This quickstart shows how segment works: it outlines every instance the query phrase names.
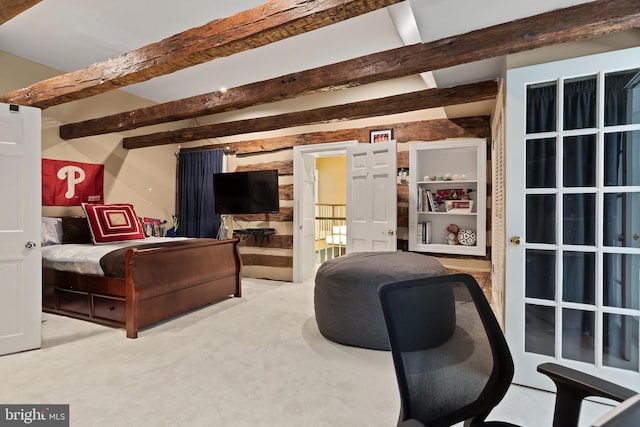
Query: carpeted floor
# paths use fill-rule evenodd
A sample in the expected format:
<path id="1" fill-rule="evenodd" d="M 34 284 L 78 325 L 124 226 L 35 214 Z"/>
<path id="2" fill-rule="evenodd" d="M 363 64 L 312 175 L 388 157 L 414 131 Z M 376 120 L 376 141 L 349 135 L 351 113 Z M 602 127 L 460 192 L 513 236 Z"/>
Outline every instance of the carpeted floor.
<path id="1" fill-rule="evenodd" d="M 71 425 L 80 427 L 151 426 L 239 426 L 386 427 L 395 425 L 399 409 L 399 401 L 390 353 L 343 346 L 327 340 L 319 334 L 313 313 L 313 283 L 295 284 L 284 282 L 243 279 L 243 298 L 226 300 L 142 331 L 136 340 L 126 339 L 124 331 L 54 315 L 43 314 L 42 349 L 0 357 L 0 403 L 41 404 L 70 404 Z M 532 394 L 525 389 L 513 387 L 502 406 L 497 408 L 493 418 L 528 423 L 527 418 L 520 415 L 535 406 L 532 425 L 549 425 L 554 395 L 535 391 L 533 405 L 527 400 Z M 541 414 L 540 407 L 549 408 Z"/>
<path id="2" fill-rule="evenodd" d="M 390 426 L 396 421 L 399 404 L 390 353 L 342 346 L 326 340 L 318 332 L 313 315 L 312 285 L 244 279 L 242 298 L 227 300 L 142 331 L 137 340 L 126 339 L 124 331 L 54 315 L 43 314 L 43 349 L 0 357 L 0 403 L 69 403 L 72 426 L 372 426 Z"/>

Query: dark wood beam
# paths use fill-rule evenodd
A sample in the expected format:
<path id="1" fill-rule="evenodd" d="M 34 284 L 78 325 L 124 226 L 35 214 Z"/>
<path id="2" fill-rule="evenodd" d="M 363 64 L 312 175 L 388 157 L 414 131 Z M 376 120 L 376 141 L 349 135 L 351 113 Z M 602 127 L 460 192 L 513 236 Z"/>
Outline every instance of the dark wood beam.
<path id="1" fill-rule="evenodd" d="M 402 0 L 272 0 L 255 8 L 243 11 L 229 17 L 215 20 L 202 26 L 191 29 L 109 60 L 91 65 L 83 69 L 44 80 L 29 87 L 14 91 L 1 97 L 0 102 L 45 108 L 103 93 L 121 87 L 141 82 L 215 59 L 262 46 L 323 27 L 400 2 Z"/>
<path id="2" fill-rule="evenodd" d="M 636 0 L 604 0 L 550 12 L 429 43 L 404 47 L 370 55 L 231 89 L 225 93 L 215 92 L 90 120 L 60 126 L 61 139 L 69 139 L 128 130 L 151 125 L 229 111 L 342 87 L 349 87 L 436 70 L 479 60 L 572 41 L 580 40 L 640 26 L 640 3 Z"/>
<path id="3" fill-rule="evenodd" d="M 362 142 L 369 141 L 370 131 L 380 127 L 371 127 L 353 128 L 328 131 L 322 131 L 233 142 L 211 144 L 190 148 L 181 148 L 179 152 L 186 152 L 229 147 L 237 156 L 247 156 L 289 149 L 296 146 L 355 140 Z M 451 138 L 491 138 L 491 132 L 490 116 L 475 116 L 452 119 L 441 119 L 385 124 L 385 128 L 394 128 L 394 139 L 400 144 L 412 141 L 433 141 Z M 404 159 L 400 152 L 398 158 L 398 167 L 408 167 L 408 157 Z"/>
<path id="4" fill-rule="evenodd" d="M 0 25 L 8 21 L 19 14 L 32 7 L 39 3 L 42 0 L 9 0 L 5 1 L 0 1 Z"/>
<path id="5" fill-rule="evenodd" d="M 281 206 L 278 214 L 256 214 L 234 215 L 234 219 L 240 221 L 277 221 L 282 222 L 293 221 L 293 207 L 283 207 Z M 290 161 L 291 165 L 292 170 L 292 161 Z M 289 175 L 290 175 L 294 172 L 290 172 Z M 280 171 L 278 175 L 281 175 Z"/>
<path id="6" fill-rule="evenodd" d="M 293 256 L 269 255 L 264 254 L 244 253 L 240 253 L 240 257 L 244 266 L 265 266 L 279 268 L 293 268 Z"/>
<path id="7" fill-rule="evenodd" d="M 370 100 L 277 115 L 201 126 L 151 134 L 123 138 L 123 148 L 131 149 L 168 144 L 172 144 L 225 136 L 280 129 L 294 126 L 315 124 L 338 120 L 342 121 L 386 115 L 431 108 L 469 103 L 494 99 L 497 95 L 498 85 L 494 80 L 480 83 L 464 85 L 445 89 L 432 89 Z"/>
<path id="8" fill-rule="evenodd" d="M 282 161 L 276 161 L 259 163 L 255 163 L 244 165 L 237 166 L 235 171 L 248 171 L 267 170 L 271 170 L 276 169 L 279 176 L 293 175 L 293 160 L 284 160 Z"/>
<path id="9" fill-rule="evenodd" d="M 261 248 L 284 249 L 293 249 L 293 235 L 286 235 L 276 234 L 274 235 L 270 235 L 267 239 L 260 237 L 255 236 L 245 237 L 240 241 L 239 246 L 244 247 L 257 247 Z M 241 254 L 241 258 L 246 255 Z M 244 264 L 244 257 L 243 262 Z"/>

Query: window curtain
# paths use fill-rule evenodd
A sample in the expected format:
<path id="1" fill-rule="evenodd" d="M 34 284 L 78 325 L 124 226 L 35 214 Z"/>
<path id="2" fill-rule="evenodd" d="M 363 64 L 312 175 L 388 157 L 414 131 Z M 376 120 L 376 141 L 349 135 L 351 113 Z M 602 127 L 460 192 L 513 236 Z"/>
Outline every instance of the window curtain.
<path id="1" fill-rule="evenodd" d="M 567 137 L 562 141 L 551 138 L 528 139 L 526 147 L 526 182 L 528 188 L 583 187 L 592 187 L 596 186 L 597 154 L 597 140 L 595 134 L 589 135 L 588 129 L 584 135 Z M 596 195 L 592 193 L 565 194 L 561 216 L 563 223 L 562 244 L 596 246 Z M 563 126 L 565 130 L 576 129 L 587 129 L 596 127 L 597 109 L 597 79 L 593 77 L 564 81 L 564 91 Z M 593 253 L 565 251 L 562 256 L 564 267 L 562 289 L 563 300 L 594 305 L 596 276 L 595 258 Z M 557 84 L 530 86 L 527 92 L 527 134 L 556 131 Z M 556 213 L 553 200 L 535 196 L 531 200 L 537 203 L 527 203 L 527 235 L 538 235 L 541 243 L 558 243 L 554 226 Z M 609 76 L 605 88 L 605 125 L 626 124 L 628 75 Z M 625 132 L 606 134 L 604 178 L 605 185 L 618 185 L 623 163 L 623 151 Z M 592 313 L 575 310 L 565 310 L 563 322 L 563 334 L 587 335 L 593 337 L 594 319 Z M 604 223 L 604 246 L 620 246 L 615 242 L 623 211 L 619 201 L 612 197 L 605 197 L 603 209 L 609 220 Z M 624 347 L 624 336 L 622 330 L 611 322 L 604 322 L 604 344 L 611 349 Z M 527 273 L 527 288 L 540 293 L 549 283 L 548 274 L 544 268 L 532 268 Z M 604 280 L 609 280 L 606 276 L 621 277 L 620 264 L 616 264 L 613 257 L 604 257 Z M 558 182 L 556 167 L 557 144 L 563 144 L 563 168 L 562 183 Z M 613 301 L 619 295 L 604 295 L 605 301 Z M 573 356 L 566 354 L 562 356 L 580 359 L 585 356 Z"/>
<path id="2" fill-rule="evenodd" d="M 214 213 L 213 174 L 222 172 L 223 164 L 223 149 L 218 149 L 211 150 L 180 152 L 178 158 L 178 180 L 177 184 L 178 190 L 178 222 L 177 235 L 185 237 L 216 238 L 220 224 L 220 216 Z"/>
<path id="3" fill-rule="evenodd" d="M 626 86 L 634 74 L 608 74 L 605 86 L 605 125 L 609 126 L 627 123 L 629 109 L 627 97 L 628 91 Z M 627 133 L 623 132 L 606 133 L 604 151 L 605 164 L 604 171 L 604 185 L 620 185 L 624 183 L 626 153 L 625 152 Z M 626 302 L 624 284 L 628 283 L 625 277 L 629 259 L 623 256 L 619 263 L 614 256 L 605 256 L 603 260 L 604 280 L 614 282 L 619 280 L 623 287 L 613 286 L 605 286 L 604 303 L 613 306 L 624 307 Z M 603 233 L 604 245 L 613 247 L 622 245 L 619 239 L 618 230 L 623 231 L 627 210 L 624 204 L 624 200 L 613 195 L 604 198 L 603 210 L 607 213 Z M 621 318 L 617 321 L 612 321 L 607 317 L 603 323 L 604 343 L 615 356 L 628 359 L 626 352 L 626 318 Z"/>
<path id="4" fill-rule="evenodd" d="M 565 137 L 563 141 L 563 166 L 562 186 L 567 187 L 580 187 L 593 188 L 596 184 L 596 140 L 592 134 L 572 137 Z M 562 214 L 563 224 L 563 244 L 596 246 L 596 203 L 595 193 L 565 195 Z M 563 126 L 565 130 L 594 128 L 596 124 L 597 103 L 596 96 L 596 77 L 566 81 L 564 85 L 564 103 Z M 563 282 L 563 301 L 591 304 L 595 304 L 595 258 L 592 253 L 564 251 L 563 256 L 564 267 Z M 567 311 L 566 316 L 572 325 L 571 330 L 587 333 L 593 337 L 594 320 L 590 312 Z"/>

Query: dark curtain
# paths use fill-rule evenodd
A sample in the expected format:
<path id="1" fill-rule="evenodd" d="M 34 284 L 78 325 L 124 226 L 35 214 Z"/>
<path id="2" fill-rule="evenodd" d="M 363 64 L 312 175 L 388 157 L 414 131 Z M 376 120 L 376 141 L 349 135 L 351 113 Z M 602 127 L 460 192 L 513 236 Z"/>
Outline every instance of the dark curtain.
<path id="1" fill-rule="evenodd" d="M 557 88 L 555 83 L 550 84 L 534 85 L 529 87 L 527 91 L 527 113 L 526 130 L 527 134 L 551 131 L 556 131 L 556 96 Z"/>
<path id="2" fill-rule="evenodd" d="M 526 188 L 556 188 L 556 138 L 537 138 L 527 140 L 525 149 L 526 153 Z M 527 91 L 526 120 L 526 133 L 531 134 L 556 131 L 556 121 L 557 87 L 555 83 L 530 86 Z M 556 240 L 555 215 L 556 217 L 555 197 L 546 193 L 526 196 L 526 233 L 528 242 L 555 244 Z M 542 280 L 528 280 L 527 285 L 527 292 L 534 294 L 544 294 L 548 292 L 548 287 L 554 284 L 540 278 Z M 537 270 L 536 266 L 529 266 L 527 270 Z"/>
<path id="3" fill-rule="evenodd" d="M 529 139 L 526 144 L 526 188 L 538 188 L 554 190 L 557 186 L 594 186 L 595 182 L 587 182 L 584 175 L 589 173 L 588 169 L 595 170 L 595 148 L 587 142 L 588 137 L 579 136 L 559 141 L 554 138 Z M 595 245 L 595 206 L 591 206 L 592 196 L 585 194 L 569 194 L 564 196 L 562 212 L 557 212 L 555 190 L 551 194 L 533 195 L 527 196 L 526 212 L 527 216 L 527 242 Z M 597 108 L 595 78 L 564 82 L 563 129 L 585 129 L 595 126 L 595 113 Z M 594 271 L 584 255 L 579 252 L 565 252 L 563 256 L 562 293 L 564 301 L 594 303 Z M 529 86 L 527 93 L 527 133 L 531 134 L 556 131 L 557 84 Z M 546 269 L 527 263 L 527 293 L 533 293 L 554 295 L 554 282 L 549 280 Z M 591 334 L 592 322 L 585 317 L 589 314 L 571 311 L 569 317 L 563 314 L 563 338 L 579 336 L 583 333 Z M 563 167 L 562 182 L 559 182 L 556 167 L 558 144 L 563 144 Z M 560 243 L 556 236 L 555 223 L 557 213 L 562 216 L 563 232 Z M 575 349 L 572 343 L 565 342 L 562 355 L 575 358 Z"/>
<path id="4" fill-rule="evenodd" d="M 568 137 L 563 141 L 557 141 L 553 138 L 528 139 L 526 147 L 526 188 L 553 188 L 560 185 L 567 187 L 596 187 L 597 137 L 593 134 Z M 578 193 L 564 195 L 562 216 L 563 226 L 562 244 L 596 246 L 596 199 L 594 193 Z M 594 76 L 584 79 L 564 81 L 563 126 L 565 130 L 594 128 L 597 124 L 597 81 Z M 565 252 L 563 256 L 563 301 L 595 304 L 595 259 L 593 253 Z M 527 93 L 527 134 L 556 131 L 556 113 L 557 95 L 556 84 L 529 86 Z M 594 318 L 590 312 L 564 311 L 563 341 L 566 347 L 563 352 L 564 357 L 592 362 L 593 350 L 582 349 L 582 355 L 575 355 L 576 347 L 580 347 L 580 336 L 587 334 L 593 337 Z M 526 206 L 528 242 L 531 231 L 535 241 L 546 243 L 556 243 L 555 238 L 540 231 L 552 228 L 555 223 L 555 211 L 552 200 L 543 201 L 553 196 L 533 195 L 528 197 Z M 624 85 L 630 80 L 628 75 L 613 76 L 608 74 L 605 89 L 605 126 L 625 123 L 627 111 L 627 92 Z M 623 162 L 621 158 L 625 135 L 621 133 L 606 134 L 604 185 L 618 185 Z M 604 225 L 604 246 L 620 246 L 613 241 L 622 214 L 619 201 L 614 197 L 605 197 L 603 209 L 609 219 Z M 527 292 L 546 292 L 542 288 L 550 286 L 543 266 L 530 266 L 531 271 L 527 271 Z M 605 322 L 605 345 L 612 348 L 623 346 L 624 337 L 614 322 Z M 557 182 L 556 169 L 557 144 L 563 144 L 563 170 L 562 183 Z M 620 266 L 614 264 L 615 257 L 604 257 L 604 273 L 620 275 Z M 615 295 L 605 295 L 605 301 L 615 299 Z M 573 335 L 578 337 L 576 341 L 571 340 Z"/>
<path id="5" fill-rule="evenodd" d="M 628 103 L 626 86 L 633 74 L 623 73 L 607 75 L 605 89 L 605 125 L 627 124 Z M 624 131 L 605 134 L 604 159 L 605 157 L 604 180 L 604 185 L 624 185 L 625 140 L 627 135 Z M 617 230 L 623 228 L 625 209 L 620 199 L 613 193 L 603 199 L 606 222 L 605 220 L 603 237 L 605 246 L 621 246 L 618 236 Z M 604 280 L 612 282 L 618 279 L 622 281 L 622 292 L 618 286 L 605 286 L 604 301 L 610 305 L 623 307 L 622 294 L 626 285 L 625 272 L 626 257 L 619 263 L 615 263 L 616 257 L 606 256 L 603 261 Z M 604 344 L 614 356 L 625 358 L 625 319 L 620 319 L 620 322 L 610 322 L 608 316 L 603 323 L 604 335 Z"/>
<path id="6" fill-rule="evenodd" d="M 223 149 L 195 151 L 180 153 L 178 161 L 178 223 L 177 236 L 189 237 L 216 238 L 220 224 L 220 216 L 214 213 L 213 174 L 222 172 L 223 162 Z"/>
<path id="7" fill-rule="evenodd" d="M 595 246 L 596 218 L 595 193 L 585 193 L 583 194 L 565 194 L 563 202 L 563 233 L 562 240 L 564 244 Z M 597 165 L 595 140 L 592 135 L 582 135 L 563 139 L 563 187 L 582 187 L 593 188 L 596 184 L 595 173 Z M 565 130 L 594 128 L 596 124 L 597 103 L 596 98 L 596 77 L 566 81 L 564 85 L 564 103 L 563 126 Z M 578 252 L 565 252 L 563 256 L 564 260 L 563 285 L 563 301 L 591 304 L 595 304 L 595 270 L 589 254 Z M 575 325 L 577 329 L 592 335 L 593 323 L 587 312 L 582 312 L 582 325 Z"/>

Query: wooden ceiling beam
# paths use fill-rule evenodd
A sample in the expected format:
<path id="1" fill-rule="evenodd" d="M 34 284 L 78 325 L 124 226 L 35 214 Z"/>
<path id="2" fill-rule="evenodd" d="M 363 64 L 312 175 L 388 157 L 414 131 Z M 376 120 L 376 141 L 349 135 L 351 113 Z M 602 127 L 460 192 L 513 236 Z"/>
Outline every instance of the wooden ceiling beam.
<path id="1" fill-rule="evenodd" d="M 23 12 L 39 3 L 42 0 L 9 0 L 7 1 L 0 1 L 0 25 L 8 21 Z"/>
<path id="2" fill-rule="evenodd" d="M 141 82 L 215 59 L 262 46 L 323 27 L 400 2 L 402 0 L 326 0 L 320 1 L 298 0 L 271 0 L 260 6 L 240 12 L 232 16 L 212 21 L 202 26 L 191 29 L 111 59 L 91 65 L 85 68 L 48 79 L 0 97 L 1 102 L 45 108 L 103 93 L 121 87 Z"/>
<path id="3" fill-rule="evenodd" d="M 292 98 L 317 92 L 361 85 L 445 68 L 475 61 L 557 44 L 580 40 L 640 26 L 640 3 L 636 0 L 601 0 L 530 17 L 425 44 L 418 44 L 374 54 L 231 89 L 225 93 L 215 92 L 85 121 L 60 126 L 60 138 L 67 139 L 123 131 L 156 124 L 209 115 Z"/>
<path id="4" fill-rule="evenodd" d="M 123 138 L 123 148 L 131 149 L 168 144 L 173 144 L 225 136 L 273 130 L 296 126 L 323 123 L 334 121 L 343 121 L 401 113 L 412 111 L 495 99 L 498 89 L 497 81 L 488 81 L 480 83 L 470 84 L 444 89 L 433 89 L 363 101 L 271 116 L 199 126 L 177 130 Z"/>
<path id="5" fill-rule="evenodd" d="M 227 149 L 239 156 L 261 154 L 288 149 L 296 146 L 353 140 L 362 141 L 369 141 L 371 130 L 378 129 L 378 125 L 365 127 L 340 129 L 331 131 L 322 131 L 232 142 L 221 142 L 189 148 L 181 147 L 180 152 L 188 152 L 219 148 Z M 436 119 L 385 124 L 384 128 L 393 128 L 394 139 L 400 144 L 412 141 L 433 141 L 451 138 L 491 138 L 491 128 L 490 115 L 447 119 Z M 398 168 L 403 167 L 408 168 L 408 156 L 401 154 L 409 151 L 400 151 L 398 155 Z"/>

